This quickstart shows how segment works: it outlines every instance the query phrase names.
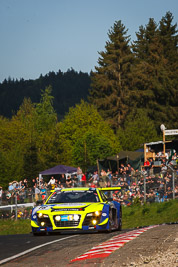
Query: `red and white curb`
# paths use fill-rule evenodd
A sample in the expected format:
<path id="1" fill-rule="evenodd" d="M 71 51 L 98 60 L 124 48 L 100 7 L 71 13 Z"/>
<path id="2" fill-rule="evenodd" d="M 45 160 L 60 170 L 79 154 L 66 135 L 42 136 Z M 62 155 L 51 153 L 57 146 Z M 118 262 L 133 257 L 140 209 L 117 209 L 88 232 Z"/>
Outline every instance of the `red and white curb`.
<path id="1" fill-rule="evenodd" d="M 107 241 L 103 243 L 98 245 L 99 246 L 94 247 L 89 251 L 78 257 L 70 261 L 72 264 L 72 262 L 84 260 L 96 258 L 103 258 L 107 257 L 113 252 L 121 247 L 123 247 L 125 244 L 126 243 L 134 239 L 144 232 L 152 228 L 157 227 L 157 225 L 153 226 L 151 226 L 143 228 L 136 230 L 131 231 L 126 233 L 115 236 Z"/>

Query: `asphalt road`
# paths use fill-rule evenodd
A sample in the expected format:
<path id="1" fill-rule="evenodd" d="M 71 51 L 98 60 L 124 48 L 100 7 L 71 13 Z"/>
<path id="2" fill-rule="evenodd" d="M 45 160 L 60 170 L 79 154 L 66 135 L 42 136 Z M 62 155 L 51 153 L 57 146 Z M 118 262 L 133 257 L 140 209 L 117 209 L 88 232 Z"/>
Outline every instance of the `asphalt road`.
<path id="1" fill-rule="evenodd" d="M 34 237 L 31 235 L 0 236 L 0 264 L 6 258 L 29 249 L 33 249 L 40 245 L 41 247 L 33 250 L 22 256 L 4 263 L 3 267 L 54 267 L 105 267 L 116 267 L 137 266 L 142 267 L 146 265 L 149 267 L 165 266 L 170 267 L 178 267 L 178 261 L 177 255 L 178 247 L 178 224 L 173 224 L 171 225 L 163 225 L 152 227 L 144 231 L 144 229 L 138 229 L 130 232 L 126 231 L 107 233 L 71 233 L 67 232 L 59 235 Z M 100 243 L 99 247 L 102 251 L 101 247 L 109 242 L 110 242 L 111 247 L 114 239 L 114 246 L 117 246 L 118 235 L 120 236 L 120 240 L 124 241 L 125 237 L 134 236 L 132 234 L 138 232 L 142 232 L 141 234 L 118 249 L 114 250 L 110 255 L 105 258 L 97 257 L 94 258 L 90 257 L 84 260 L 79 261 L 75 261 L 76 258 L 86 254 L 93 248 L 96 252 L 96 248 Z M 127 233 L 122 235 L 124 232 L 129 232 Z"/>
<path id="2" fill-rule="evenodd" d="M 47 236 L 33 236 L 32 234 L 14 235 L 0 236 L 0 264 L 4 260 L 13 256 L 41 245 L 44 246 L 39 248 L 29 252 L 29 253 L 17 258 L 18 259 L 13 259 L 14 265 L 16 261 L 17 262 L 21 263 L 25 259 L 30 262 L 34 256 L 42 256 L 45 258 L 47 254 L 49 255 L 51 251 L 58 251 L 61 256 L 61 261 L 63 261 L 63 266 L 69 262 L 69 258 L 74 258 L 80 254 L 84 253 L 85 251 L 98 244 L 107 240 L 116 235 L 129 231 L 130 230 L 124 230 L 119 232 L 115 231 L 111 233 L 103 233 L 65 232 L 60 234 L 56 234 Z M 51 242 L 56 241 L 55 244 Z"/>

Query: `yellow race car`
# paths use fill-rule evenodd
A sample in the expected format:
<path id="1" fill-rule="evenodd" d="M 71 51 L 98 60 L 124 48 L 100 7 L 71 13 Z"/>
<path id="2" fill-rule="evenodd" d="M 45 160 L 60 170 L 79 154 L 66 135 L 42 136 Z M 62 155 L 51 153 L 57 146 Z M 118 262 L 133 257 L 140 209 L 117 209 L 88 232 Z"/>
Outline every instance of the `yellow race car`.
<path id="1" fill-rule="evenodd" d="M 45 204 L 36 207 L 32 210 L 31 221 L 32 233 L 35 235 L 42 233 L 60 232 L 64 230 L 85 230 L 106 231 L 110 232 L 111 230 L 116 229 L 121 230 L 122 226 L 122 211 L 120 203 L 107 196 L 111 191 L 116 191 L 120 190 L 120 187 L 112 187 L 108 188 L 68 188 L 60 190 L 56 190 L 50 195 Z"/>

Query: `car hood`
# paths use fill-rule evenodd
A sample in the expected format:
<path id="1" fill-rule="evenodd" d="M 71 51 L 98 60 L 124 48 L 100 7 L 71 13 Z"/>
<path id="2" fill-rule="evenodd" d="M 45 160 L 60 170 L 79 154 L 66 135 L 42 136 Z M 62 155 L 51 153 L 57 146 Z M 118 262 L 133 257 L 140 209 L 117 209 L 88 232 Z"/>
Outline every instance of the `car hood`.
<path id="1" fill-rule="evenodd" d="M 32 215 L 39 211 L 43 212 L 49 210 L 49 209 L 54 210 L 54 209 L 58 210 L 67 210 L 81 208 L 85 209 L 85 211 L 94 211 L 100 209 L 100 211 L 103 207 L 104 203 L 60 203 L 58 204 L 49 204 L 35 207 L 33 210 Z"/>

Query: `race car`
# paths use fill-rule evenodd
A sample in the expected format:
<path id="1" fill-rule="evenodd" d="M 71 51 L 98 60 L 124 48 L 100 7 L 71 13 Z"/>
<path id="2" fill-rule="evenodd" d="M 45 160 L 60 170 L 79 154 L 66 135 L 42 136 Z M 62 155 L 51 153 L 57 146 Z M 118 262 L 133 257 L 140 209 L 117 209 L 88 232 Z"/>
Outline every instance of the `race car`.
<path id="1" fill-rule="evenodd" d="M 116 201 L 109 197 L 109 194 L 113 191 L 120 190 L 120 187 L 112 187 L 108 188 L 68 188 L 60 190 L 56 190 L 50 195 L 45 204 L 36 207 L 32 210 L 31 221 L 32 233 L 35 235 L 42 233 L 60 232 L 64 230 L 85 230 L 104 231 L 109 232 L 114 229 L 121 230 L 122 226 L 122 211 L 120 203 Z"/>

